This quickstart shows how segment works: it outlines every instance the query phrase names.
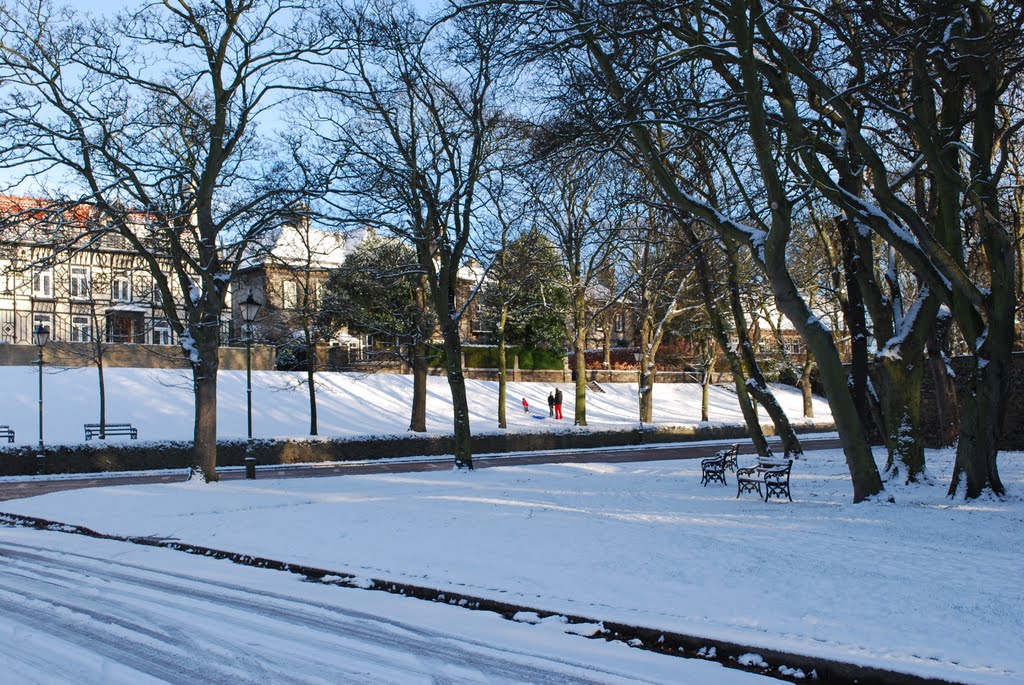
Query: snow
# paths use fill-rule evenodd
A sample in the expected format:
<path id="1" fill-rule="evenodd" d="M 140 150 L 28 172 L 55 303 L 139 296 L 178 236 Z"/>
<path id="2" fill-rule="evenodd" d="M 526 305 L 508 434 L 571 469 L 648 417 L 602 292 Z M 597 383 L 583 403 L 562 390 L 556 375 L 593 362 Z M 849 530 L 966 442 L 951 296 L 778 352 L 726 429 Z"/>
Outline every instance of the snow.
<path id="1" fill-rule="evenodd" d="M 321 439 L 374 435 L 407 435 L 412 376 L 392 374 L 317 373 L 318 434 Z M 139 429 L 140 440 L 159 441 L 192 439 L 194 412 L 190 370 L 109 368 L 104 370 L 108 422 L 129 422 Z M 44 440 L 47 445 L 82 443 L 82 424 L 98 420 L 99 410 L 96 369 L 85 367 L 65 369 L 46 366 L 44 374 Z M 255 438 L 308 438 L 308 397 L 304 372 L 253 371 L 253 429 Z M 574 393 L 572 384 L 509 383 L 507 401 L 509 432 L 573 430 Z M 7 389 L 0 422 L 14 428 L 18 444 L 36 444 L 38 432 L 38 369 L 31 367 L 0 367 L 0 386 Z M 589 430 L 630 429 L 637 427 L 636 383 L 602 384 L 605 393 L 587 392 L 587 417 Z M 700 386 L 696 384 L 655 384 L 653 426 L 693 426 L 700 425 Z M 246 435 L 245 370 L 218 372 L 218 430 L 220 439 L 244 439 Z M 467 380 L 471 426 L 474 433 L 497 432 L 497 382 Z M 428 434 L 451 434 L 452 428 L 450 393 L 445 377 L 428 377 L 427 424 Z M 743 423 L 733 390 L 713 385 L 709 398 L 712 424 Z M 798 423 L 802 421 L 802 398 L 797 388 L 772 385 L 784 409 Z M 547 418 L 547 395 L 558 386 L 565 393 L 564 421 Z M 818 422 L 831 422 L 827 402 L 816 396 L 813 411 Z M 520 404 L 526 396 L 533 412 L 526 416 Z M 183 336 L 182 345 L 192 342 Z"/>
<path id="2" fill-rule="evenodd" d="M 527 625 L 504 620 L 491 612 L 478 612 L 391 595 L 303 582 L 292 574 L 261 570 L 165 550 L 24 529 L 0 529 L 0 552 L 5 562 L 0 569 L 0 658 L 6 683 L 53 685 L 137 685 L 141 683 L 349 683 L 381 685 L 556 683 L 563 685 L 658 683 L 666 685 L 754 685 L 771 682 L 760 676 L 729 670 L 703 660 L 686 661 L 613 643 L 577 637 L 549 623 Z"/>
<path id="3" fill-rule="evenodd" d="M 750 645 L 753 664 L 762 649 L 824 657 L 977 685 L 1024 682 L 1024 595 L 1020 583 L 1024 555 L 1018 542 L 1024 521 L 1024 502 L 1019 495 L 968 502 L 945 497 L 954 450 L 928 451 L 930 479 L 925 485 L 889 486 L 885 498 L 853 505 L 844 458 L 838 450 L 813 452 L 795 464 L 792 502 L 763 502 L 751 496 L 736 499 L 733 487 L 700 487 L 699 460 L 494 467 L 473 472 L 434 472 L 285 480 L 225 481 L 212 485 L 179 484 L 123 486 L 63 492 L 3 503 L 8 512 L 83 525 L 104 533 L 165 538 L 323 568 L 335 573 L 410 583 L 603 621 L 615 621 Z M 1010 493 L 1019 493 L 1024 482 L 1024 455 L 1011 453 L 1001 458 L 1001 473 Z M 511 625 L 535 626 L 562 636 L 561 620 L 523 613 Z M 984 568 L 985 583 L 971 580 Z M 688 682 L 681 677 L 652 681 Z"/>
<path id="4" fill-rule="evenodd" d="M 750 646 L 751 661 L 773 650 L 844 661 L 975 685 L 1024 683 L 1024 551 L 1019 543 L 1024 526 L 1024 453 L 1001 453 L 999 470 L 1010 496 L 967 501 L 945 497 L 955 451 L 927 451 L 929 478 L 917 485 L 889 484 L 883 497 L 854 505 L 844 455 L 835 450 L 811 452 L 792 469 L 793 503 L 735 497 L 733 487 L 700 486 L 700 460 L 512 466 L 463 471 L 107 487 L 68 491 L 1 503 L 0 510 L 89 527 L 102 533 L 170 539 L 326 569 L 365 588 L 380 578 L 532 607 L 509 622 L 488 614 L 361 590 L 301 582 L 296 576 L 163 550 L 35 530 L 0 529 L 0 665 L 19 682 L 132 682 L 188 679 L 142 670 L 165 663 L 206 663 L 224 680 L 271 682 L 296 676 L 301 682 L 354 682 L 555 682 L 754 683 L 756 676 L 573 635 L 612 621 L 706 637 Z M 405 433 L 412 379 L 395 375 L 319 374 L 321 431 L 326 436 Z M 109 420 L 134 422 L 148 439 L 184 439 L 191 433 L 192 406 L 188 371 L 107 369 Z M 81 441 L 81 424 L 95 417 L 95 369 L 46 370 L 46 443 Z M 300 437 L 305 429 L 306 397 L 298 374 L 255 372 L 256 437 Z M 391 649 L 377 637 L 351 655 L 349 618 L 314 622 L 324 611 L 387 616 L 389 635 L 425 635 L 469 651 L 452 651 L 455 663 L 431 661 L 416 641 Z M 3 421 L 16 427 L 21 444 L 35 440 L 36 369 L 2 366 Z M 636 384 L 604 384 L 605 393 L 588 393 L 589 430 L 636 427 Z M 700 386 L 657 384 L 654 422 L 666 425 L 699 423 Z M 583 430 L 516 409 L 523 396 L 543 407 L 553 385 L 516 383 L 509 388 L 510 431 Z M 245 435 L 245 373 L 226 370 L 219 378 L 221 438 Z M 468 381 L 474 431 L 495 430 L 496 383 Z M 452 431 L 447 382 L 432 376 L 428 386 L 428 427 L 433 434 Z M 714 422 L 741 422 L 734 395 L 725 388 L 712 388 Z M 134 639 L 161 658 L 140 662 L 116 651 Z M 799 417 L 800 394 L 791 388 L 773 387 L 790 416 Z M 581 616 L 593 621 L 569 626 L 557 614 Z M 155 632 L 140 637 L 128 628 L 137 624 Z M 496 659 L 506 668 L 498 678 L 489 664 Z M 815 414 L 827 416 L 827 406 L 816 398 Z M 222 593 L 230 606 L 207 606 Z M 570 384 L 558 384 L 571 404 Z"/>

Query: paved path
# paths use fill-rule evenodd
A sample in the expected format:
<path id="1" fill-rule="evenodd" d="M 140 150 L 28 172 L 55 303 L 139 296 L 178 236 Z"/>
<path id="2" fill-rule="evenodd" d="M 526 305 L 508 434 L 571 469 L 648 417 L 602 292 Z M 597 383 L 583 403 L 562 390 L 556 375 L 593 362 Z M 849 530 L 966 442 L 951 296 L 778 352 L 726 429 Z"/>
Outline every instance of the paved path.
<path id="1" fill-rule="evenodd" d="M 724 445 L 732 444 L 735 440 L 722 440 L 713 444 L 665 443 L 619 448 L 545 451 L 474 457 L 475 468 L 487 468 L 497 466 L 555 463 L 628 462 L 702 458 L 714 454 Z M 257 478 L 302 478 L 360 474 L 399 473 L 449 470 L 454 466 L 451 457 L 417 459 L 385 459 L 347 463 L 312 464 L 281 466 L 262 466 L 257 468 Z M 186 477 L 182 472 L 168 473 L 140 473 L 120 476 L 86 477 L 57 477 L 47 476 L 14 481 L 0 482 L 0 501 L 34 496 L 71 489 L 131 484 L 165 483 L 182 482 Z M 805 451 L 840 448 L 838 438 L 807 436 L 800 441 Z M 245 474 L 241 469 L 224 469 L 220 475 L 223 480 L 243 479 Z M 752 444 L 741 442 L 740 454 L 753 454 Z"/>

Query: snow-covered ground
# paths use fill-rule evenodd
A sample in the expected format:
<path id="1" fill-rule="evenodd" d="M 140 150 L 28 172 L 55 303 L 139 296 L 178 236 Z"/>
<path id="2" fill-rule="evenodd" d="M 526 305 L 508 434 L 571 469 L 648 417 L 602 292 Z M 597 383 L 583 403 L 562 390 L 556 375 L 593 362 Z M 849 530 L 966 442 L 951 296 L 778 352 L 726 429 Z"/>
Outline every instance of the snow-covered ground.
<path id="1" fill-rule="evenodd" d="M 999 685 L 1024 682 L 1024 498 L 1024 454 L 1001 454 L 1000 469 L 1010 496 L 966 503 L 945 498 L 953 452 L 929 451 L 930 483 L 911 487 L 889 486 L 885 497 L 853 506 L 847 469 L 839 451 L 811 452 L 793 468 L 794 503 L 735 498 L 734 487 L 699 486 L 699 461 L 494 467 L 469 473 L 444 472 L 94 488 L 2 503 L 1 510 L 82 525 L 107 533 L 160 537 L 310 565 L 365 577 L 411 582 L 570 614 L 617 621 L 968 683 Z M 160 624 L 151 639 L 215 661 L 225 653 L 191 648 L 181 635 L 233 635 L 230 650 L 251 644 L 262 656 L 229 664 L 227 672 L 291 673 L 300 682 L 328 681 L 334 641 L 306 638 L 287 620 L 259 615 L 269 632 L 286 631 L 293 642 L 276 658 L 270 640 L 234 633 L 238 615 L 214 612 L 190 629 L 197 607 L 143 608 L 129 601 L 155 582 L 168 592 L 188 593 L 166 578 L 136 582 L 126 567 L 251 584 L 257 593 L 272 590 L 318 606 L 358 606 L 394 617 L 411 631 L 414 602 L 358 590 L 311 588 L 291 576 L 156 550 L 27 530 L 0 530 L 5 592 L 0 590 L 0 666 L 16 667 L 20 682 L 135 682 L 138 670 L 106 652 L 127 633 L 133 611 Z M 423 620 L 457 640 L 480 633 L 512 646 L 498 658 L 530 665 L 526 671 L 509 670 L 506 682 L 555 682 L 537 672 L 572 672 L 581 663 L 596 666 L 582 681 L 687 683 L 730 683 L 743 674 L 689 670 L 691 662 L 613 651 L 551 637 L 552 625 L 497 627 L 461 612 Z M 325 437 L 406 432 L 412 379 L 391 375 L 319 374 L 320 434 Z M 144 440 L 189 439 L 193 409 L 187 375 L 167 370 L 108 370 L 108 419 L 137 424 Z M 79 443 L 82 423 L 96 419 L 95 370 L 79 369 L 46 374 L 46 443 Z M 302 437 L 308 429 L 306 394 L 298 375 L 256 372 L 254 399 L 256 437 Z M 37 411 L 34 368 L 0 367 L 0 422 L 13 425 L 21 443 L 34 443 Z M 571 430 L 572 392 L 564 383 L 566 422 L 546 418 L 547 385 L 510 384 L 510 431 Z M 587 393 L 590 430 L 636 426 L 636 385 L 609 385 L 606 393 Z M 699 417 L 699 387 L 663 384 L 656 387 L 655 424 L 697 424 Z M 244 372 L 222 372 L 218 421 L 221 437 L 243 437 L 245 427 Z M 444 661 L 432 666 L 416 663 L 399 682 L 500 682 L 483 666 L 454 674 Z M 496 383 L 469 381 L 474 433 L 495 429 Z M 430 378 L 427 425 L 432 433 L 450 433 L 451 410 L 444 378 Z M 715 387 L 711 401 L 713 423 L 740 423 L 732 392 Z M 370 657 L 363 682 L 389 682 L 393 656 Z M 48 656 L 62 648 L 83 666 L 66 678 Z M 779 387 L 780 401 L 800 421 L 799 393 Z M 312 670 L 302 674 L 288 655 L 306 643 Z M 46 589 L 73 592 L 83 582 L 86 594 L 48 604 Z M 53 565 L 70 561 L 88 566 L 87 579 Z M 47 633 L 45 616 L 60 616 L 60 634 Z M 540 416 L 525 415 L 519 404 L 525 395 Z M 815 415 L 828 421 L 827 405 L 816 399 Z"/>
<path id="2" fill-rule="evenodd" d="M 966 503 L 945 498 L 953 452 L 928 451 L 932 483 L 910 487 L 890 486 L 886 498 L 851 505 L 849 479 L 840 451 L 813 452 L 795 465 L 792 480 L 794 502 L 763 502 L 749 495 L 736 499 L 733 485 L 700 487 L 698 461 L 498 467 L 475 471 L 351 476 L 302 480 L 267 480 L 112 487 L 65 492 L 3 503 L 6 511 L 84 525 L 102 532 L 162 537 L 306 564 L 367 577 L 405 581 L 572 614 L 659 628 L 802 654 L 825 657 L 967 683 L 1008 685 L 1024 682 L 1024 553 L 1020 545 L 1024 528 L 1024 454 L 1003 454 L 999 465 L 1011 496 Z M 724 683 L 726 676 L 656 675 L 658 666 L 635 662 L 627 668 L 638 681 Z"/>
<path id="3" fill-rule="evenodd" d="M 564 625 L 550 619 L 539 625 L 506 621 L 497 615 L 385 594 L 302 582 L 294 575 L 239 566 L 220 561 L 153 548 L 32 530 L 0 529 L 0 682 L 21 685 L 137 685 L 148 683 L 259 685 L 297 684 L 368 685 L 505 685 L 528 683 L 539 685 L 754 685 L 777 682 L 761 676 L 722 668 L 716 663 L 680 659 L 566 633 Z"/>
<path id="4" fill-rule="evenodd" d="M 322 437 L 404 434 L 408 426 L 412 378 L 405 375 L 385 374 L 317 373 L 318 434 Z M 141 440 L 191 440 L 194 410 L 189 373 L 180 370 L 111 368 L 105 371 L 108 422 L 130 422 L 138 428 Z M 99 420 L 97 374 L 95 368 L 47 369 L 44 378 L 44 440 L 47 445 L 83 442 L 82 424 Z M 303 373 L 253 372 L 253 425 L 255 438 L 303 437 L 309 434 L 309 401 Z M 14 428 L 18 444 L 35 444 L 38 438 L 38 370 L 28 367 L 0 367 L 0 387 L 6 388 L 0 403 L 0 422 Z M 572 383 L 560 384 L 565 398 L 563 422 L 547 418 L 547 396 L 557 385 L 510 382 L 507 396 L 509 431 L 539 431 L 571 428 L 574 406 Z M 587 392 L 587 416 L 590 429 L 628 428 L 637 426 L 636 384 L 604 384 L 605 393 Z M 655 386 L 654 425 L 696 425 L 700 419 L 700 387 L 693 384 L 659 384 Z M 218 387 L 218 430 L 220 438 L 244 438 L 246 434 L 245 371 L 220 371 Z M 469 380 L 467 386 L 473 432 L 497 431 L 497 382 Z M 427 432 L 450 433 L 452 429 L 450 392 L 445 378 L 428 378 Z M 711 387 L 710 402 L 711 423 L 743 423 L 733 392 L 723 387 Z M 802 421 L 800 392 L 790 387 L 774 386 L 781 402 L 794 421 Z M 826 401 L 815 397 L 815 419 L 828 423 L 831 417 Z M 533 413 L 526 415 L 520 403 L 526 397 Z"/>

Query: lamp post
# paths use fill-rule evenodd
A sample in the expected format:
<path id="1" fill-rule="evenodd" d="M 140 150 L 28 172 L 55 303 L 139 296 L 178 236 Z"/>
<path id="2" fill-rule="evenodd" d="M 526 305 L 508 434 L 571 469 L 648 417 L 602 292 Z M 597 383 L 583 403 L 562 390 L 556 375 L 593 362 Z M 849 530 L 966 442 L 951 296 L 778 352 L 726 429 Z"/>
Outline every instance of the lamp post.
<path id="1" fill-rule="evenodd" d="M 643 373 L 642 366 L 643 354 L 639 351 L 634 353 L 634 357 L 637 362 L 638 368 L 638 406 L 639 412 L 640 436 L 642 441 L 643 419 L 643 390 L 642 385 Z"/>
<path id="2" fill-rule="evenodd" d="M 45 472 L 45 456 L 43 452 L 44 445 L 43 438 L 43 366 L 44 362 L 43 355 L 44 348 L 49 339 L 50 333 L 49 328 L 38 323 L 32 332 L 32 339 L 38 350 L 38 357 L 36 361 L 38 365 L 38 400 L 39 410 L 38 429 L 37 473 L 41 474 Z"/>
<path id="3" fill-rule="evenodd" d="M 247 479 L 255 479 L 255 464 L 256 460 L 252 453 L 253 441 L 252 418 L 251 350 L 253 339 L 253 325 L 261 307 L 261 303 L 255 299 L 251 290 L 250 290 L 246 299 L 240 303 L 241 314 L 244 322 L 246 349 L 246 381 L 247 403 L 247 441 L 245 461 L 245 471 Z"/>

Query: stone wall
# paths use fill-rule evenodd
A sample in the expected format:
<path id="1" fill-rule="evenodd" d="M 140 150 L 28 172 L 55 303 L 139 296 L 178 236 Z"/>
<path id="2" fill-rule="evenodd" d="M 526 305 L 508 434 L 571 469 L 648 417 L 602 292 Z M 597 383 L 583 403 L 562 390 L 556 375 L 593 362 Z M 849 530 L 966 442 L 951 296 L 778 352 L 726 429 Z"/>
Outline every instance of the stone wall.
<path id="1" fill-rule="evenodd" d="M 1012 357 L 1004 426 L 999 448 L 1009 450 L 1024 450 L 1024 353 L 1014 353 Z M 922 431 L 926 438 L 939 435 L 941 427 L 936 424 L 937 414 L 935 407 L 935 389 L 930 374 L 925 372 L 921 395 Z M 973 357 L 954 357 L 950 364 L 956 376 L 957 391 L 961 396 L 965 392 L 966 382 L 970 375 L 974 362 Z M 937 446 L 933 438 L 927 441 L 929 447 Z"/>
<path id="2" fill-rule="evenodd" d="M 115 344 L 107 347 L 104 356 L 105 367 L 158 368 L 187 368 L 187 364 L 180 347 L 137 344 Z M 93 366 L 88 345 L 80 343 L 50 343 L 44 349 L 44 364 L 69 367 Z M 38 357 L 38 348 L 32 345 L 0 345 L 0 366 L 27 366 L 33 364 Z M 245 347 L 221 347 L 219 351 L 221 370 L 245 370 Z M 276 351 L 273 346 L 254 345 L 252 349 L 252 369 L 275 369 Z"/>

